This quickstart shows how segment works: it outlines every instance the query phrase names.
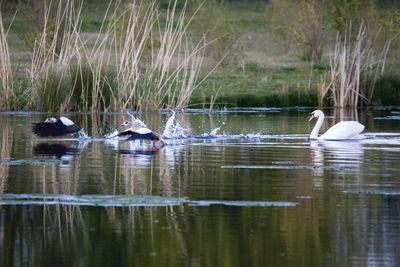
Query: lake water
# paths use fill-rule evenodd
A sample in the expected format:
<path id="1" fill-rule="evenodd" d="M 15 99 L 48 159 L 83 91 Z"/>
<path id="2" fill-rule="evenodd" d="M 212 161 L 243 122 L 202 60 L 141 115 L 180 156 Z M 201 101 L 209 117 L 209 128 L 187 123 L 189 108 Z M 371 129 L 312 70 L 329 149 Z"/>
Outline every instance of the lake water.
<path id="1" fill-rule="evenodd" d="M 296 266 L 400 266 L 400 108 L 373 110 L 351 115 L 366 126 L 367 139 L 359 141 L 335 142 L 319 142 L 307 140 L 315 122 L 309 123 L 307 117 L 310 109 L 283 109 L 232 110 L 212 113 L 196 110 L 176 115 L 177 120 L 186 131 L 187 138 L 167 140 L 168 145 L 155 152 L 146 142 L 128 142 L 105 138 L 128 116 L 121 114 L 66 114 L 83 128 L 92 139 L 41 139 L 31 135 L 30 124 L 45 119 L 46 114 L 0 113 L 0 266 Z M 152 129 L 162 132 L 170 114 L 163 112 L 151 114 L 141 114 L 140 118 Z M 328 115 L 325 124 L 330 125 L 336 120 Z M 349 115 L 337 112 L 336 121 Z"/>

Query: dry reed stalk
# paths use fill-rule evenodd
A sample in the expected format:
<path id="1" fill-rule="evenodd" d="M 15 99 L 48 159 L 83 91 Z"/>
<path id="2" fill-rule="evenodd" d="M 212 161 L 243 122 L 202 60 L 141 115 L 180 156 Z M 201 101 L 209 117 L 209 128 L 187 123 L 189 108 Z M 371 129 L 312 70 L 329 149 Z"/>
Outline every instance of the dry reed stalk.
<path id="1" fill-rule="evenodd" d="M 128 108 L 140 110 L 156 110 L 164 104 L 180 108 L 186 106 L 197 83 L 205 47 L 203 41 L 194 46 L 188 36 L 187 29 L 194 15 L 186 21 L 186 3 L 178 15 L 176 9 L 177 1 L 175 0 L 171 4 L 167 11 L 165 24 L 161 23 L 155 0 L 145 4 L 141 1 L 134 1 L 120 17 L 113 17 L 114 23 L 110 31 L 113 35 L 113 41 L 115 45 L 116 89 L 113 96 L 113 109 L 122 110 Z M 118 28 L 121 23 L 124 27 L 122 33 Z"/>
<path id="2" fill-rule="evenodd" d="M 103 90 L 106 82 L 105 74 L 107 66 L 109 65 L 111 55 L 109 50 L 106 48 L 107 38 L 105 34 L 102 40 L 98 45 L 97 43 L 96 51 L 90 51 L 86 46 L 82 46 L 80 56 L 76 61 L 77 69 L 75 75 L 79 76 L 80 85 L 76 80 L 73 86 L 81 88 L 80 102 L 76 103 L 80 110 L 95 112 L 100 110 L 102 108 L 107 108 L 105 105 L 106 101 Z"/>
<path id="3" fill-rule="evenodd" d="M 147 75 L 153 86 L 152 90 L 146 90 L 142 97 L 147 100 L 144 107 L 142 104 L 142 109 L 148 110 L 155 109 L 161 106 L 165 98 L 168 97 L 169 99 L 174 98 L 175 91 L 178 85 L 178 78 L 180 74 L 179 68 L 175 69 L 173 67 L 174 64 L 179 66 L 181 61 L 181 56 L 180 52 L 182 47 L 185 43 L 184 37 L 186 33 L 185 20 L 186 3 L 180 13 L 177 20 L 175 22 L 176 12 L 176 7 L 177 1 L 173 1 L 166 15 L 165 27 L 163 29 L 159 26 L 161 21 L 157 21 L 160 44 L 159 50 L 152 54 L 151 65 L 147 71 Z M 173 62 L 174 58 L 177 63 Z"/>
<path id="4" fill-rule="evenodd" d="M 168 104 L 172 105 L 178 108 L 183 108 L 187 106 L 189 102 L 191 95 L 198 85 L 198 81 L 199 75 L 204 57 L 204 46 L 199 43 L 196 48 L 192 50 L 188 47 L 185 48 L 185 59 L 179 69 L 183 72 L 184 79 L 182 79 L 181 87 L 176 98 L 176 101 Z M 175 99 L 170 99 L 173 101 Z"/>
<path id="5" fill-rule="evenodd" d="M 347 37 L 342 41 L 339 35 L 337 35 L 335 49 L 333 54 L 330 59 L 330 69 L 326 88 L 318 88 L 323 99 L 329 91 L 333 106 L 342 108 L 345 107 L 357 107 L 360 99 L 368 105 L 372 99 L 375 82 L 378 76 L 383 73 L 387 53 L 390 45 L 390 40 L 385 46 L 383 51 L 378 56 L 373 49 L 373 40 L 366 38 L 366 27 L 362 23 L 353 46 Z"/>
<path id="6" fill-rule="evenodd" d="M 78 54 L 77 41 L 78 33 L 80 25 L 80 16 L 83 2 L 76 8 L 73 0 L 59 1 L 57 4 L 55 0 L 49 2 L 48 6 L 45 6 L 44 24 L 40 37 L 35 44 L 32 56 L 31 66 L 28 72 L 32 98 L 31 107 L 40 107 L 45 110 L 52 111 L 65 109 L 72 94 L 72 91 L 68 92 L 62 92 L 62 82 L 68 78 L 70 65 L 72 60 Z M 53 5 L 57 5 L 54 20 L 51 17 L 51 12 Z"/>
<path id="7" fill-rule="evenodd" d="M 15 98 L 13 87 L 13 77 L 9 49 L 7 41 L 7 33 L 4 28 L 2 18 L 1 11 L 0 14 L 0 93 L 2 96 L 0 99 L 0 109 L 7 110 L 11 109 L 13 99 Z"/>
<path id="8" fill-rule="evenodd" d="M 196 44 L 192 44 L 191 40 L 188 36 L 188 27 L 201 6 L 201 5 L 186 22 L 185 18 L 186 8 L 187 1 L 180 13 L 176 15 L 176 1 L 174 1 L 167 15 L 167 22 L 164 31 L 160 31 L 161 46 L 153 62 L 153 68 L 159 70 L 158 77 L 158 81 L 156 89 L 156 96 L 152 101 L 161 106 L 162 102 L 166 100 L 166 104 L 178 108 L 182 108 L 187 106 L 191 95 L 195 89 L 199 84 L 198 79 L 201 67 L 204 57 L 204 50 L 208 44 L 202 39 Z M 174 22 L 174 16 L 178 16 L 178 20 Z M 172 65 L 175 65 L 175 69 L 171 72 Z M 171 61 L 175 58 L 175 62 Z"/>
<path id="9" fill-rule="evenodd" d="M 196 46 L 188 36 L 188 27 L 197 11 L 189 19 L 185 19 L 186 3 L 179 14 L 176 10 L 177 0 L 172 1 L 167 13 L 165 23 L 161 21 L 155 0 L 149 2 L 134 1 L 127 8 L 116 1 L 114 12 L 111 7 L 113 2 L 109 4 L 100 31 L 94 42 L 87 41 L 79 31 L 82 2 L 76 7 L 73 0 L 62 1 L 53 0 L 45 7 L 44 24 L 43 29 L 34 47 L 31 64 L 28 74 L 30 94 L 32 97 L 28 107 L 38 107 L 43 110 L 52 111 L 58 110 L 61 112 L 69 106 L 73 105 L 83 111 L 93 111 L 112 109 L 121 111 L 126 109 L 155 110 L 166 104 L 180 108 L 186 106 L 194 90 L 199 83 L 198 79 L 204 55 L 204 50 L 207 44 L 202 39 Z M 53 19 L 51 12 L 55 8 L 56 12 Z"/>
<path id="10" fill-rule="evenodd" d="M 147 89 L 142 89 L 141 93 L 138 88 L 138 82 L 144 74 L 140 69 L 144 62 L 144 56 L 147 42 L 152 42 L 151 35 L 153 26 L 156 22 L 158 16 L 155 5 L 155 1 L 152 1 L 149 5 L 145 5 L 142 1 L 139 5 L 135 2 L 130 5 L 126 12 L 122 17 L 122 25 L 126 25 L 125 30 L 121 33 L 122 37 L 119 39 L 116 31 L 119 30 L 114 27 L 114 36 L 117 44 L 115 53 L 117 58 L 116 62 L 117 84 L 117 91 L 115 97 L 115 103 L 121 110 L 125 110 L 133 101 L 138 109 L 142 109 L 146 101 L 144 93 Z M 152 48 L 155 45 L 151 43 Z"/>

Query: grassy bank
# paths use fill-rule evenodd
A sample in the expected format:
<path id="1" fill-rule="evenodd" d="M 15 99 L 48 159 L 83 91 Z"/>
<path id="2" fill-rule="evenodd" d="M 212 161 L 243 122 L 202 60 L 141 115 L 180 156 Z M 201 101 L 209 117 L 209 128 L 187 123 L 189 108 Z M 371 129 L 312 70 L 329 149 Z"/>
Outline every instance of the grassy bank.
<path id="1" fill-rule="evenodd" d="M 292 1 L 278 0 L 272 4 L 267 1 L 205 1 L 198 11 L 199 1 L 191 1 L 177 0 L 175 10 L 167 0 L 147 1 L 122 1 L 118 10 L 107 1 L 84 1 L 82 6 L 73 6 L 74 22 L 47 15 L 47 25 L 43 25 L 42 3 L 59 4 L 59 0 L 47 1 L 33 1 L 35 8 L 28 5 L 24 6 L 2 5 L 4 28 L 1 47 L 6 52 L 1 59 L 3 66 L 12 66 L 2 70 L 2 82 L 1 89 L 6 97 L 1 103 L 1 110 L 20 109 L 33 109 L 51 111 L 77 110 L 82 111 L 135 109 L 152 110 L 166 106 L 237 107 L 318 106 L 318 86 L 323 76 L 329 69 L 330 53 L 334 46 L 335 30 L 331 29 L 324 37 L 326 43 L 320 64 L 310 64 L 296 38 L 282 38 L 280 22 L 276 20 L 278 3 Z M 397 71 L 390 71 L 377 80 L 374 103 L 391 104 L 400 99 Z M 393 45 L 386 69 L 398 70 L 399 45 Z M 380 12 L 385 15 L 393 6 L 390 0 L 380 8 Z M 148 10 L 144 3 L 154 3 L 155 9 Z M 393 23 L 389 26 L 395 30 L 397 24 Z M 388 99 L 386 92 L 394 96 Z M 65 4 L 74 1 L 60 1 Z M 54 35 L 58 38 L 48 37 Z"/>
<path id="2" fill-rule="evenodd" d="M 316 88 L 320 77 L 325 70 L 325 66 L 315 66 L 312 68 L 307 66 L 299 67 L 261 67 L 255 63 L 246 64 L 246 71 L 244 72 L 240 69 L 222 72 L 215 72 L 195 91 L 191 100 L 191 105 L 209 107 L 211 102 L 216 107 L 271 107 L 304 106 L 318 106 L 318 97 Z"/>

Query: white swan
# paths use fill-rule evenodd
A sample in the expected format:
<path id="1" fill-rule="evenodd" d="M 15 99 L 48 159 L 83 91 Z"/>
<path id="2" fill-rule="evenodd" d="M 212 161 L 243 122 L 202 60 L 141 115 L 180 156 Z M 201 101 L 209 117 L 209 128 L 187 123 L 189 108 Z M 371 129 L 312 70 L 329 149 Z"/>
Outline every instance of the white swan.
<path id="1" fill-rule="evenodd" d="M 366 138 L 360 134 L 364 129 L 366 127 L 356 121 L 342 121 L 333 126 L 329 129 L 322 135 L 318 137 L 319 131 L 323 123 L 324 117 L 324 113 L 320 110 L 315 110 L 310 114 L 311 116 L 309 120 L 310 122 L 314 118 L 318 118 L 317 122 L 312 131 L 310 135 L 310 139 L 336 140 L 359 139 Z"/>

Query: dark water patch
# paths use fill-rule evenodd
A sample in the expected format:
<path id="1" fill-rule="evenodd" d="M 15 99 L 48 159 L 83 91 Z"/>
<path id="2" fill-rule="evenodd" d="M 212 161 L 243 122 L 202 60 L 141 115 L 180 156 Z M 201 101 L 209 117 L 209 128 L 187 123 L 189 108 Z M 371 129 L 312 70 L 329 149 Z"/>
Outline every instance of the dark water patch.
<path id="1" fill-rule="evenodd" d="M 217 205 L 228 206 L 247 207 L 293 207 L 297 205 L 297 203 L 296 202 L 292 202 L 270 201 L 230 201 L 208 200 L 199 200 L 197 201 L 191 201 L 190 200 L 189 205 L 194 206 L 206 206 Z"/>

